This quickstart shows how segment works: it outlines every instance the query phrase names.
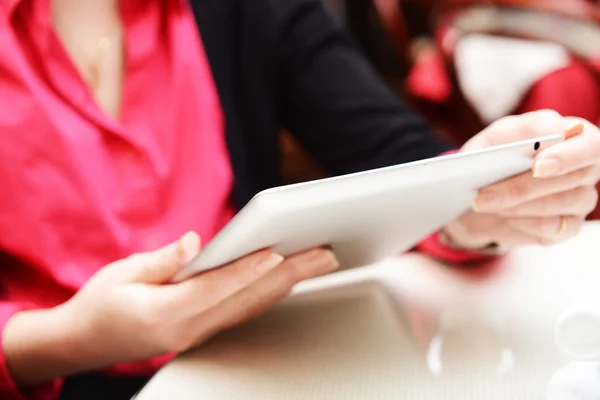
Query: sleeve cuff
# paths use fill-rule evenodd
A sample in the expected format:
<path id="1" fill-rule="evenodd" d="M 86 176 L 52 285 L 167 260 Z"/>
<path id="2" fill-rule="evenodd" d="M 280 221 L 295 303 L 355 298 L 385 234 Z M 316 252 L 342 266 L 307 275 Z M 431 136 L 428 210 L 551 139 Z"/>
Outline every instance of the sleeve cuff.
<path id="1" fill-rule="evenodd" d="M 458 250 L 445 245 L 440 238 L 440 232 L 438 231 L 430 235 L 419 243 L 416 248 L 420 251 L 441 261 L 453 264 L 467 264 L 480 262 L 495 258 L 496 256 L 488 255 L 477 252 L 465 250 Z"/>
<path id="2" fill-rule="evenodd" d="M 152 376 L 165 365 L 176 357 L 177 353 L 171 352 L 148 360 L 131 363 L 123 363 L 115 365 L 104 371 L 105 374 L 111 376 Z"/>
<path id="3" fill-rule="evenodd" d="M 8 368 L 3 346 L 0 346 L 0 399 L 7 400 L 55 400 L 59 396 L 62 384 L 62 380 L 56 380 L 25 391 L 17 387 L 12 377 Z M 8 303 L 0 301 L 0 344 L 3 344 L 3 334 L 5 326 L 9 319 L 18 312 L 34 308 L 28 305 L 20 303 Z"/>

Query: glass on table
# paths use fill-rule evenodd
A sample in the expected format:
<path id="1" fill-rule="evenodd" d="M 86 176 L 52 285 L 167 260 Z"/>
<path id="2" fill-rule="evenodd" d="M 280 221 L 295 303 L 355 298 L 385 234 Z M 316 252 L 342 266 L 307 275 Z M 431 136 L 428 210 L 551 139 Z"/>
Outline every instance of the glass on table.
<path id="1" fill-rule="evenodd" d="M 435 311 L 417 307 L 407 307 L 407 313 L 410 326 L 415 339 L 424 353 L 425 363 L 429 373 L 434 378 L 442 379 L 446 378 L 451 379 L 465 377 L 471 380 L 476 376 L 494 379 L 510 373 L 514 370 L 516 361 L 507 324 L 507 319 L 497 312 L 482 312 L 459 306 Z"/>

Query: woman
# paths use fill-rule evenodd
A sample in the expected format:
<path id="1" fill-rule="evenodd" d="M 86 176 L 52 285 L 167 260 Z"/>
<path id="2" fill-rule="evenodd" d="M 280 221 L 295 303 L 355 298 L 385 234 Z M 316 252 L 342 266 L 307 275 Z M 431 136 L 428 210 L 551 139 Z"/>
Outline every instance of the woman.
<path id="1" fill-rule="evenodd" d="M 183 0 L 0 0 L 1 47 L 0 66 L 0 183 L 0 245 L 7 257 L 1 265 L 3 288 L 0 312 L 3 350 L 0 354 L 0 394 L 8 399 L 130 398 L 146 378 L 175 353 L 197 345 L 218 331 L 253 317 L 283 297 L 297 281 L 333 271 L 338 263 L 328 250 L 316 249 L 285 260 L 269 251 L 253 254 L 233 264 L 179 284 L 166 283 L 199 249 L 199 235 L 206 242 L 259 190 L 279 184 L 278 130 L 288 127 L 311 154 L 336 175 L 433 156 L 449 150 L 387 91 L 328 15 L 319 0 L 200 0 L 189 3 Z M 600 133 L 588 123 L 583 134 L 540 153 L 533 174 L 525 174 L 481 191 L 472 210 L 421 244 L 422 249 L 451 261 L 466 261 L 519 244 L 559 242 L 576 234 L 597 200 L 593 186 L 599 177 Z M 467 144 L 468 150 L 529 137 L 565 132 L 577 122 L 548 111 L 498 121 Z"/>

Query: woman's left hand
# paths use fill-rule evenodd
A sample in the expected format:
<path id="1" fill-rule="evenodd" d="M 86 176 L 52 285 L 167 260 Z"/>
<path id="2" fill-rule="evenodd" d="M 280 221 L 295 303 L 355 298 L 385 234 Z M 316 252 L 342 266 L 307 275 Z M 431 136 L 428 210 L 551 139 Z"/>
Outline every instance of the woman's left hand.
<path id="1" fill-rule="evenodd" d="M 563 117 L 553 111 L 544 110 L 521 115 L 503 118 L 491 125 L 464 145 L 462 151 L 471 150 L 531 138 L 565 133 L 578 124 L 584 124 L 583 133 L 543 150 L 536 156 L 533 170 L 482 189 L 478 194 L 473 204 L 473 209 L 445 227 L 444 232 L 456 246 L 467 249 L 481 249 L 492 243 L 498 244 L 503 250 L 517 245 L 532 244 L 548 245 L 563 241 L 576 235 L 580 230 L 587 215 L 595 209 L 598 199 L 598 194 L 595 186 L 600 179 L 600 130 L 589 122 L 576 118 Z"/>

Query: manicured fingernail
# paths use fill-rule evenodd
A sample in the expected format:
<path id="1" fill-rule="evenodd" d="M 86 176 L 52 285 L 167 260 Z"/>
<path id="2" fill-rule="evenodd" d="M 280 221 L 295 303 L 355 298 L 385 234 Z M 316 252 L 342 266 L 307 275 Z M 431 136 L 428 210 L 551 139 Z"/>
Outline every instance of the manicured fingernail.
<path id="1" fill-rule="evenodd" d="M 561 167 L 561 163 L 558 159 L 549 157 L 537 160 L 535 162 L 533 170 L 533 174 L 534 178 L 547 178 L 552 177 L 556 175 L 560 172 Z"/>
<path id="2" fill-rule="evenodd" d="M 186 264 L 192 261 L 200 251 L 200 240 L 198 235 L 194 232 L 188 232 L 182 236 L 178 242 L 176 251 L 179 259 L 185 264 Z"/>
<path id="3" fill-rule="evenodd" d="M 568 129 L 567 130 L 565 134 L 565 138 L 568 139 L 579 135 L 583 133 L 585 129 L 585 125 L 582 123 L 580 123 Z"/>
<path id="4" fill-rule="evenodd" d="M 340 262 L 332 251 L 328 251 L 327 253 L 328 257 L 328 264 L 327 268 L 331 271 L 336 270 L 340 267 Z"/>
<path id="5" fill-rule="evenodd" d="M 320 249 L 315 249 L 305 255 L 307 258 L 307 262 L 312 265 L 315 269 L 315 273 L 324 273 L 331 272 L 339 268 L 340 264 L 337 258 L 334 253 L 330 250 L 319 248 Z"/>
<path id="6" fill-rule="evenodd" d="M 502 208 L 503 204 L 501 196 L 497 193 L 491 192 L 480 192 L 475 199 L 473 203 L 473 207 L 474 211 L 479 212 L 489 212 L 496 211 Z"/>
<path id="7" fill-rule="evenodd" d="M 337 258 L 333 252 L 329 250 L 320 249 L 317 254 L 316 264 L 318 268 L 322 271 L 327 272 L 331 272 L 339 268 L 340 264 Z"/>
<path id="8" fill-rule="evenodd" d="M 263 274 L 277 267 L 284 261 L 284 257 L 278 254 L 274 253 L 269 253 L 269 255 L 260 261 L 256 266 L 256 270 L 261 274 Z"/>

